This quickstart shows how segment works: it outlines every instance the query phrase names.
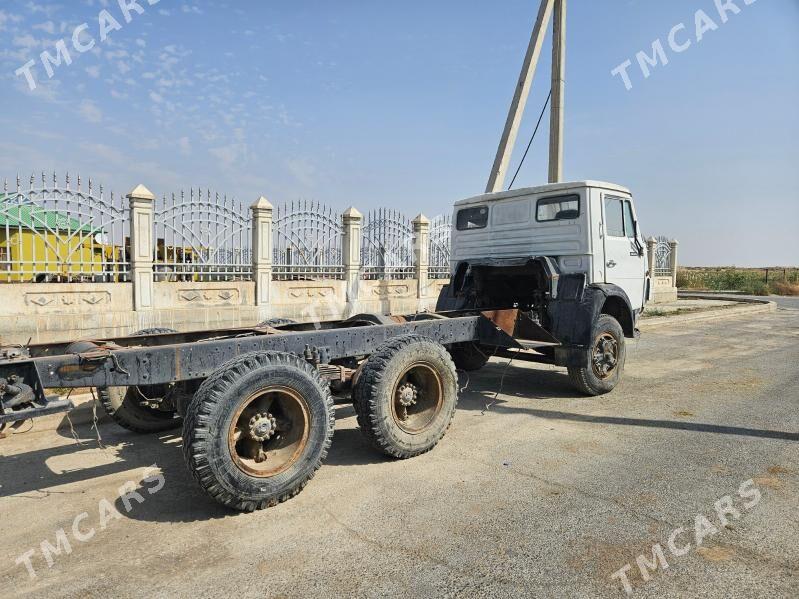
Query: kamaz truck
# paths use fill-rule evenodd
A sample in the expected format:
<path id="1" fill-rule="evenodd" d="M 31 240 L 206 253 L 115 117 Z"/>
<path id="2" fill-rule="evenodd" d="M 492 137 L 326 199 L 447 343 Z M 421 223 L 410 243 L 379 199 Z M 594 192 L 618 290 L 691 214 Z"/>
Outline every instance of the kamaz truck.
<path id="1" fill-rule="evenodd" d="M 549 363 L 566 367 L 573 385 L 586 394 L 597 395 L 611 391 L 622 377 L 625 359 L 625 341 L 638 335 L 637 324 L 651 291 L 645 248 L 630 190 L 618 185 L 593 181 L 555 184 L 477 196 L 454 204 L 450 284 L 442 290 L 436 311 L 518 308 L 521 318 L 517 330 L 518 337 L 551 344 L 519 351 L 466 343 L 449 348 L 457 366 L 468 371 L 482 367 L 492 355 L 513 356 L 525 360 Z"/>

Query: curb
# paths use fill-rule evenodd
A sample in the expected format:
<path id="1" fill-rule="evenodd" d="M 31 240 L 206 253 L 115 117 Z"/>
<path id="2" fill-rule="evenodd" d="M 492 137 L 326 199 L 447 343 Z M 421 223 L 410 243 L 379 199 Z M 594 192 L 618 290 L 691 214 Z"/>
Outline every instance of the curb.
<path id="1" fill-rule="evenodd" d="M 644 330 L 670 324 L 679 324 L 700 321 L 710 321 L 762 313 L 768 313 L 777 311 L 777 304 L 772 301 L 719 295 L 712 298 L 713 300 L 734 302 L 745 305 L 734 307 L 724 307 L 710 310 L 671 316 L 663 316 L 644 319 L 639 320 L 639 329 Z M 687 294 L 678 294 L 681 299 L 712 299 L 701 295 Z"/>

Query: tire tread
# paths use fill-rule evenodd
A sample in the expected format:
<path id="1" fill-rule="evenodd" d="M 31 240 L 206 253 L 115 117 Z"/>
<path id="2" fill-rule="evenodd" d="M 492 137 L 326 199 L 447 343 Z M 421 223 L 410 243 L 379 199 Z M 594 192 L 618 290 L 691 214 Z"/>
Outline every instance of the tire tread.
<path id="1" fill-rule="evenodd" d="M 431 345 L 442 350 L 441 355 L 455 373 L 456 367 L 449 353 L 440 344 L 429 338 L 421 335 L 411 334 L 389 339 L 369 358 L 352 393 L 353 403 L 359 427 L 366 438 L 376 449 L 390 456 L 401 459 L 407 459 L 430 451 L 444 436 L 450 427 L 458 401 L 454 401 L 447 417 L 447 426 L 430 447 L 420 451 L 407 451 L 398 449 L 385 435 L 377 414 L 377 405 L 379 401 L 379 388 L 389 363 L 399 351 L 412 344 L 422 343 Z M 457 398 L 457 384 L 454 392 Z"/>
<path id="2" fill-rule="evenodd" d="M 266 351 L 245 354 L 233 359 L 206 379 L 197 391 L 187 411 L 183 431 L 183 446 L 184 458 L 191 473 L 202 489 L 215 500 L 238 511 L 253 511 L 275 506 L 297 495 L 315 475 L 326 457 L 331 444 L 335 423 L 333 399 L 328 386 L 320 376 L 318 370 L 300 357 L 278 351 Z M 240 377 L 254 370 L 275 365 L 295 367 L 311 377 L 322 389 L 328 415 L 325 442 L 308 475 L 276 497 L 257 501 L 242 499 L 220 485 L 210 467 L 207 440 L 215 433 L 209 430 L 209 416 L 222 397 L 223 392 Z"/>

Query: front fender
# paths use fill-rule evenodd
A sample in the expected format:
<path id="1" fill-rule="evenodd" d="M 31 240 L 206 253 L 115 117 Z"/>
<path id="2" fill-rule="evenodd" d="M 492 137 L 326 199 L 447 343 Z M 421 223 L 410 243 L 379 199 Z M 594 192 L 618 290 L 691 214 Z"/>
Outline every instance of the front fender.
<path id="1" fill-rule="evenodd" d="M 617 309 L 610 313 L 619 320 L 626 337 L 634 336 L 634 325 L 635 317 L 629 299 L 623 289 L 613 284 L 602 284 L 583 285 L 585 275 L 563 275 L 560 280 L 558 298 L 550 300 L 548 306 L 551 334 L 567 347 L 587 348 L 591 345 L 593 326 L 601 313 L 609 298 L 617 298 L 613 306 Z"/>

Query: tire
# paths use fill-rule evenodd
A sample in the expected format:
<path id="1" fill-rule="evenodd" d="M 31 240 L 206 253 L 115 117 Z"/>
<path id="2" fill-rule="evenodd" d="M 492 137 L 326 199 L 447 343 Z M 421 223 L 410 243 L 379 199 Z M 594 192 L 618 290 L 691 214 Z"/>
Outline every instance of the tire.
<path id="1" fill-rule="evenodd" d="M 594 326 L 592 334 L 592 346 L 587 351 L 587 367 L 569 367 L 568 371 L 570 379 L 575 388 L 589 396 L 596 396 L 608 393 L 614 389 L 620 381 L 622 376 L 626 357 L 625 337 L 622 328 L 616 319 L 606 314 L 601 314 Z M 600 358 L 598 353 L 602 354 Z"/>
<path id="2" fill-rule="evenodd" d="M 163 328 L 155 327 L 141 330 L 136 332 L 131 336 L 145 336 L 163 334 L 175 333 L 179 332 L 170 328 Z"/>
<path id="3" fill-rule="evenodd" d="M 456 367 L 445 348 L 433 340 L 417 335 L 408 335 L 388 340 L 370 356 L 353 390 L 353 403 L 361 431 L 376 449 L 389 456 L 405 459 L 427 452 L 437 444 L 449 428 L 456 408 L 458 391 Z M 413 401 L 406 406 L 403 401 Z"/>
<path id="4" fill-rule="evenodd" d="M 113 421 L 122 427 L 133 432 L 144 434 L 168 431 L 180 427 L 183 420 L 175 416 L 176 412 L 169 410 L 161 410 L 142 405 L 142 401 L 151 398 L 163 398 L 170 391 L 171 385 L 153 385 L 134 387 L 103 387 L 97 389 L 99 401 L 104 410 Z M 139 336 L 176 333 L 174 329 L 162 328 L 149 328 L 137 332 L 132 336 Z"/>
<path id="5" fill-rule="evenodd" d="M 451 345 L 448 350 L 457 369 L 470 372 L 479 370 L 485 366 L 491 356 L 486 353 L 477 345 L 470 342 Z"/>
<path id="6" fill-rule="evenodd" d="M 314 368 L 299 356 L 281 352 L 267 351 L 246 354 L 229 361 L 203 382 L 189 406 L 183 428 L 184 456 L 189 469 L 204 491 L 221 504 L 240 511 L 252 511 L 274 506 L 298 494 L 318 470 L 327 454 L 334 431 L 333 401 L 328 387 Z"/>
<path id="7" fill-rule="evenodd" d="M 293 320 L 284 318 L 273 318 L 262 321 L 256 326 L 257 328 L 264 327 L 276 327 L 288 325 L 297 324 L 297 322 Z"/>

